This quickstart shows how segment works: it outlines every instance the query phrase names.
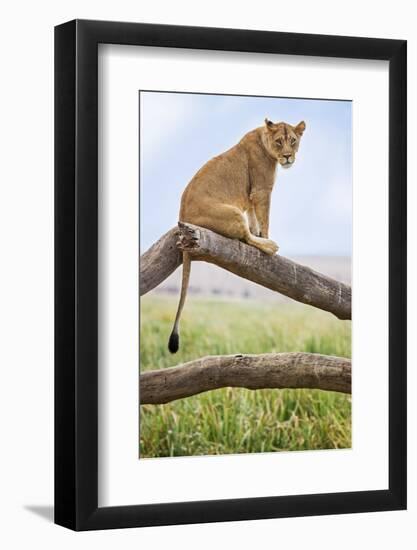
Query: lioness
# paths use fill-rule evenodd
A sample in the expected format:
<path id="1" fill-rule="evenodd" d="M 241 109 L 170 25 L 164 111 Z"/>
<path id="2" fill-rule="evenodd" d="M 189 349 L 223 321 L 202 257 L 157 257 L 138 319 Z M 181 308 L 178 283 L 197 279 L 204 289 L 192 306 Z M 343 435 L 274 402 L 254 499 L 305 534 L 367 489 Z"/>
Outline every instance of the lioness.
<path id="1" fill-rule="evenodd" d="M 265 118 L 265 125 L 249 132 L 232 148 L 207 162 L 194 176 L 182 194 L 179 220 L 209 229 L 226 237 L 238 239 L 258 248 L 267 254 L 274 255 L 278 250 L 278 245 L 269 238 L 269 218 L 271 194 L 274 185 L 277 162 L 284 168 L 289 168 L 294 164 L 300 141 L 306 127 L 304 120 L 295 126 L 282 122 L 274 123 Z M 179 322 L 185 299 L 189 280 L 191 260 L 188 253 L 183 252 L 182 288 L 177 313 L 168 346 L 171 353 L 177 352 L 179 345 Z"/>

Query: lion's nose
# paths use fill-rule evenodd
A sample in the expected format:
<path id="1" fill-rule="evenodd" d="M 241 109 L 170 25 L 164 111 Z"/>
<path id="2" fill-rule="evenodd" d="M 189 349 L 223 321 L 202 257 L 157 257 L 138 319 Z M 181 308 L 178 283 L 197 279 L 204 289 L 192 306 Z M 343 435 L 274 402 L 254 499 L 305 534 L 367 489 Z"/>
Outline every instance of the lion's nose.
<path id="1" fill-rule="evenodd" d="M 287 160 L 289 160 L 291 156 L 291 154 L 283 154 L 283 157 Z"/>

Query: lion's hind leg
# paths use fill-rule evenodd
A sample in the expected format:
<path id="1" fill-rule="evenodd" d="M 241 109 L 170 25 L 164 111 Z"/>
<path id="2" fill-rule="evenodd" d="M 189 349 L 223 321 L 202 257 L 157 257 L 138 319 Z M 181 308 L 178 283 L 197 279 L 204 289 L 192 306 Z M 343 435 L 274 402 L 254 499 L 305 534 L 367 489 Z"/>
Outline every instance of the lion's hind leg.
<path id="1" fill-rule="evenodd" d="M 257 248 L 270 255 L 274 254 L 278 251 L 278 247 L 274 241 L 252 235 L 249 229 L 247 218 L 239 208 L 229 205 L 221 204 L 211 208 L 209 215 L 203 214 L 188 222 L 204 227 L 229 238 L 241 240 Z"/>

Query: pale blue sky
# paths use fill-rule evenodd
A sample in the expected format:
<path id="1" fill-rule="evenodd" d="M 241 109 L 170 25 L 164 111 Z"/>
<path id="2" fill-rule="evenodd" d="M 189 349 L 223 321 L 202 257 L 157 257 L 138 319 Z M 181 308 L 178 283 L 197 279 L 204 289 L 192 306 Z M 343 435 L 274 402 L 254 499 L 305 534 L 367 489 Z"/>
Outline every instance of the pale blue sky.
<path id="1" fill-rule="evenodd" d="M 142 253 L 177 222 L 181 193 L 198 169 L 211 158 L 236 144 L 245 133 L 263 124 L 264 118 L 295 124 L 304 119 L 307 125 L 294 166 L 286 171 L 278 166 L 276 182 L 272 197 L 270 228 L 270 237 L 279 243 L 281 255 L 351 255 L 352 186 L 351 115 L 351 101 L 337 101 L 173 93 L 141 92 L 140 98 L 141 248 Z"/>

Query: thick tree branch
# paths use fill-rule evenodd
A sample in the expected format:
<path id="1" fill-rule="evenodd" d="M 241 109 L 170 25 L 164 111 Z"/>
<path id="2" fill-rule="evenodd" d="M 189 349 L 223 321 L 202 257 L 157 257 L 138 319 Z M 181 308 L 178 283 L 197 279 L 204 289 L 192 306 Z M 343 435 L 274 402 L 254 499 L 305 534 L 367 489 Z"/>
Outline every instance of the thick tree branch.
<path id="1" fill-rule="evenodd" d="M 182 261 L 182 254 L 177 245 L 179 234 L 178 227 L 175 227 L 165 234 L 142 255 L 140 259 L 140 295 L 142 296 L 151 290 L 156 287 L 181 265 Z"/>
<path id="2" fill-rule="evenodd" d="M 307 353 L 269 353 L 271 354 L 251 355 L 209 356 L 177 366 L 146 372 L 140 375 L 140 404 L 161 404 L 223 387 L 240 387 L 250 389 L 281 388 L 304 388 L 317 389 L 347 393 L 351 393 L 351 359 Z"/>
<path id="3" fill-rule="evenodd" d="M 189 224 L 179 223 L 178 227 L 168 232 L 142 256 L 140 272 L 140 294 L 144 294 L 158 285 L 182 263 L 181 255 L 176 245 L 182 250 L 189 252 L 193 259 L 213 263 L 233 273 L 298 301 L 332 313 L 341 320 L 351 319 L 351 287 L 279 255 L 269 256 L 257 249 L 239 241 L 226 238 L 209 230 Z"/>

